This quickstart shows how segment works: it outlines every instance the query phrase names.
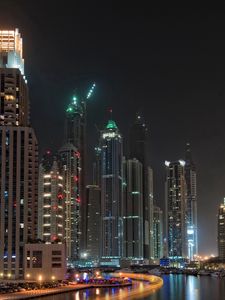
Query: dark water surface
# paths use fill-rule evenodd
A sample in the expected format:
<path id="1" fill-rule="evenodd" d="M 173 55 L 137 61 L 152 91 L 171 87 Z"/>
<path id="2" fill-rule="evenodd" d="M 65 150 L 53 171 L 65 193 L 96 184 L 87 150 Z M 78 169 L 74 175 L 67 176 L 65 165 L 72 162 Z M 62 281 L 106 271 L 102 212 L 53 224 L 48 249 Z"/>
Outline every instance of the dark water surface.
<path id="1" fill-rule="evenodd" d="M 141 295 L 144 290 L 145 284 L 141 282 L 139 283 L 135 283 L 132 287 L 126 288 L 100 289 L 93 289 L 85 290 L 57 295 L 45 297 L 37 298 L 35 299 L 42 300 L 82 300 L 105 299 L 109 300 L 114 297 L 112 296 L 119 295 L 120 299 L 124 299 L 129 300 L 129 293 L 132 289 L 136 289 L 140 290 L 140 298 L 138 299 L 151 300 L 218 300 L 225 300 L 225 278 L 220 279 L 207 276 L 195 277 L 197 276 L 173 275 L 163 275 L 164 284 L 162 288 L 153 294 L 146 296 L 141 296 Z"/>

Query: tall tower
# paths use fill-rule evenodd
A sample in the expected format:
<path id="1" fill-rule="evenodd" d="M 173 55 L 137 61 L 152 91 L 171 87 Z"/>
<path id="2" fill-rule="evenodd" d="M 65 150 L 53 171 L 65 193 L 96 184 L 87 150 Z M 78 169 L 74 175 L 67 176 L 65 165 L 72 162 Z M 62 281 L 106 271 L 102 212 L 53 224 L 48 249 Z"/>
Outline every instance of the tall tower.
<path id="1" fill-rule="evenodd" d="M 142 164 L 138 160 L 134 158 L 135 159 L 124 160 L 123 165 L 123 205 L 122 209 L 123 215 L 123 257 L 132 261 L 138 262 L 143 260 L 143 179 L 143 175 Z"/>
<path id="2" fill-rule="evenodd" d="M 66 111 L 65 136 L 64 143 L 73 145 L 79 153 L 79 188 L 80 210 L 80 227 L 82 230 L 80 237 L 79 245 L 80 251 L 86 249 L 85 240 L 86 242 L 85 232 L 86 234 L 86 211 L 87 207 L 86 198 L 86 157 L 87 148 L 86 139 L 86 105 L 87 101 L 91 96 L 95 88 L 95 82 L 91 87 L 87 94 L 88 95 L 81 94 L 74 96 Z"/>
<path id="3" fill-rule="evenodd" d="M 81 197 L 80 194 L 80 174 L 81 170 L 80 165 L 80 154 L 76 147 L 69 143 L 63 146 L 59 151 L 60 161 L 60 171 L 62 175 L 63 179 L 64 192 L 65 196 L 64 200 L 65 214 L 65 229 L 64 236 L 66 244 L 66 251 L 67 259 L 72 262 L 79 258 L 80 250 L 81 221 L 80 210 Z"/>
<path id="4" fill-rule="evenodd" d="M 163 257 L 163 214 L 162 210 L 157 206 L 154 206 L 153 225 L 153 242 L 154 240 L 153 249 L 153 258 L 158 260 Z"/>
<path id="5" fill-rule="evenodd" d="M 59 164 L 56 158 L 52 155 L 49 149 L 44 156 L 39 167 L 39 180 L 38 213 L 38 237 L 46 242 L 50 243 L 58 240 L 59 241 L 63 242 L 64 236 L 64 199 L 65 197 L 63 185 L 63 178 L 60 172 L 59 168 Z"/>
<path id="6" fill-rule="evenodd" d="M 165 161 L 166 169 L 165 195 L 165 205 L 166 233 L 168 256 L 174 259 L 178 257 L 187 257 L 187 239 L 186 235 L 187 231 L 186 220 L 186 194 L 185 171 L 185 163 L 182 159 L 178 161 L 172 162 Z"/>
<path id="7" fill-rule="evenodd" d="M 135 158 L 142 163 L 143 169 L 143 230 L 143 240 L 144 258 L 148 261 L 151 256 L 151 243 L 153 242 L 151 238 L 152 236 L 153 228 L 150 226 L 153 224 L 151 220 L 151 215 L 153 215 L 153 207 L 151 204 L 153 201 L 153 195 L 150 196 L 150 193 L 152 181 L 152 171 L 149 167 L 148 148 L 148 130 L 146 126 L 142 117 L 138 114 L 137 114 L 135 122 L 130 129 L 129 136 L 129 158 L 131 159 Z"/>
<path id="8" fill-rule="evenodd" d="M 22 54 L 22 39 L 17 28 L 16 30 L 0 30 L 0 136 L 0 207 L 0 263 L 1 277 L 17 279 L 23 278 L 24 248 L 24 244 L 29 241 L 37 238 L 37 211 L 38 189 L 37 185 L 38 181 L 38 151 L 37 140 L 34 131 L 30 126 L 29 117 L 29 103 L 27 86 L 24 74 L 24 62 Z"/>
<path id="9" fill-rule="evenodd" d="M 100 257 L 100 253 L 101 231 L 101 191 L 98 185 L 88 185 L 87 188 L 87 218 L 86 216 L 87 224 L 87 231 L 86 235 L 87 239 L 86 246 L 87 244 L 87 257 L 90 259 L 99 261 Z"/>
<path id="10" fill-rule="evenodd" d="M 1 94 L 0 117 L 0 125 L 25 126 L 29 126 L 30 123 L 29 118 L 29 103 L 27 83 L 25 78 L 24 71 L 24 60 L 22 54 L 22 39 L 18 29 L 13 30 L 0 30 L 0 59 L 1 79 Z"/>
<path id="11" fill-rule="evenodd" d="M 95 147 L 95 160 L 93 164 L 93 183 L 94 185 L 98 185 L 100 188 L 101 184 L 101 148 L 99 147 Z"/>
<path id="12" fill-rule="evenodd" d="M 109 257 L 120 258 L 122 254 L 122 215 L 121 211 L 122 199 L 122 158 L 123 154 L 122 147 L 122 137 L 116 124 L 113 120 L 109 120 L 107 125 L 104 130 L 101 131 L 100 139 L 101 157 L 101 202 L 102 224 L 102 245 L 101 249 L 103 257 L 111 258 Z"/>
<path id="13" fill-rule="evenodd" d="M 218 226 L 217 225 L 218 231 L 218 235 L 217 239 L 218 245 L 218 253 L 219 259 L 224 260 L 225 260 L 225 197 L 224 200 L 222 204 L 220 206 L 218 210 L 218 214 L 217 218 L 218 218 L 217 222 Z"/>
<path id="14" fill-rule="evenodd" d="M 196 169 L 192 159 L 191 151 L 190 147 L 190 143 L 187 143 L 186 145 L 185 160 L 186 164 L 185 165 L 185 178 L 186 182 L 187 198 L 187 228 L 188 250 L 188 256 L 192 261 L 195 254 L 198 254 L 198 249 L 197 226 L 197 192 L 196 173 Z"/>

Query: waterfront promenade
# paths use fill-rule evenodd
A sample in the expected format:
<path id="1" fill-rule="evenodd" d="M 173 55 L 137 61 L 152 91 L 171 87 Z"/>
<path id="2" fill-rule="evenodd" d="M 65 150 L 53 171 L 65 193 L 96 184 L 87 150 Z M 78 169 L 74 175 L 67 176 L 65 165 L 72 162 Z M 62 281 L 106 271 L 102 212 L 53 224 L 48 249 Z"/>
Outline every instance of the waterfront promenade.
<path id="1" fill-rule="evenodd" d="M 128 300 L 140 299 L 144 298 L 146 296 L 150 295 L 154 293 L 163 286 L 163 279 L 160 277 L 153 275 L 142 274 L 132 273 L 125 273 L 127 272 L 121 273 L 115 273 L 114 275 L 122 277 L 128 277 L 134 280 L 136 280 L 140 281 L 140 284 L 136 287 L 138 288 L 133 289 L 129 292 L 122 289 L 121 289 L 119 293 L 114 296 L 111 296 L 110 299 L 115 300 L 130 299 Z M 144 282 L 148 284 L 146 284 L 142 283 Z M 105 299 L 104 297 L 100 299 Z"/>
<path id="2" fill-rule="evenodd" d="M 0 300 L 4 300 L 23 299 L 30 299 L 45 296 L 58 294 L 62 293 L 66 293 L 70 292 L 77 291 L 84 289 L 95 288 L 105 288 L 110 287 L 108 288 L 122 287 L 126 287 L 132 284 L 123 283 L 125 284 L 101 284 L 103 285 L 97 284 L 83 284 L 69 285 L 65 287 L 49 288 L 33 290 L 18 292 L 7 294 L 0 294 Z"/>
<path id="3" fill-rule="evenodd" d="M 122 288 L 132 284 L 115 284 L 111 285 L 107 284 L 83 284 L 69 285 L 67 286 L 54 288 L 33 290 L 12 293 L 10 294 L 0 294 L 0 300 L 29 299 L 45 296 L 58 294 L 63 293 L 67 293 L 84 289 L 97 288 L 104 288 L 108 287 L 110 288 L 121 287 L 120 292 L 116 295 L 110 297 L 110 299 L 117 299 L 119 300 L 128 297 L 127 292 Z M 159 277 L 152 275 L 139 274 L 127 273 L 114 273 L 113 276 L 122 277 L 128 277 L 134 280 L 143 281 L 149 284 L 145 284 L 139 283 L 138 288 L 132 289 L 129 293 L 129 299 L 139 299 L 145 295 L 153 293 L 163 285 L 163 280 Z"/>

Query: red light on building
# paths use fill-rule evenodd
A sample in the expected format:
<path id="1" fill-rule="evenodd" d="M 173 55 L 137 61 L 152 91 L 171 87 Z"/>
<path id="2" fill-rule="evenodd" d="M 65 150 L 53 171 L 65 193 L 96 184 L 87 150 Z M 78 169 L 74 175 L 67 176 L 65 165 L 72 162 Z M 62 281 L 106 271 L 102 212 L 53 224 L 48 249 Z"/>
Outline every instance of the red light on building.
<path id="1" fill-rule="evenodd" d="M 80 197 L 77 197 L 76 200 L 79 204 L 80 202 Z"/>
<path id="2" fill-rule="evenodd" d="M 63 198 L 63 194 L 59 193 L 61 194 L 57 194 L 59 195 L 57 196 L 59 200 L 62 200 Z"/>
<path id="3" fill-rule="evenodd" d="M 52 239 L 53 241 L 57 239 L 57 236 L 56 235 L 52 235 Z"/>
<path id="4" fill-rule="evenodd" d="M 76 151 L 75 154 L 76 157 L 80 158 L 80 152 Z"/>
<path id="5" fill-rule="evenodd" d="M 74 176 L 74 181 L 77 182 L 78 182 L 79 179 L 78 176 Z"/>

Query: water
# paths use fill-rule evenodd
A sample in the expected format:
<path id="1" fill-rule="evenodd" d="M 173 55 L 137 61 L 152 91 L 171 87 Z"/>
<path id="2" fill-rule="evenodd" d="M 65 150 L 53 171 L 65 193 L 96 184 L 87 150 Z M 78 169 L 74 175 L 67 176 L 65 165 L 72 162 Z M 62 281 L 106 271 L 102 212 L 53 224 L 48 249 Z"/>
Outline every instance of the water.
<path id="1" fill-rule="evenodd" d="M 207 276 L 195 277 L 197 276 L 173 275 L 163 275 L 164 284 L 162 288 L 153 294 L 147 296 L 143 294 L 145 285 L 142 281 L 134 284 L 134 286 L 126 288 L 100 289 L 92 289 L 51 296 L 39 298 L 35 299 L 44 300 L 77 300 L 110 299 L 114 297 L 112 296 L 118 295 L 122 299 L 129 300 L 129 292 L 137 288 L 140 292 L 140 299 L 147 300 L 225 300 L 225 278 L 220 279 Z"/>

